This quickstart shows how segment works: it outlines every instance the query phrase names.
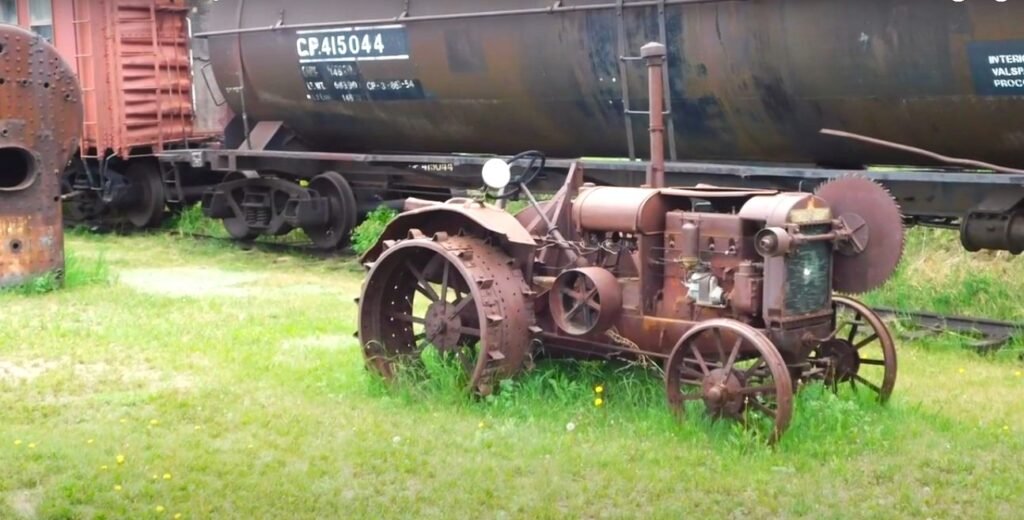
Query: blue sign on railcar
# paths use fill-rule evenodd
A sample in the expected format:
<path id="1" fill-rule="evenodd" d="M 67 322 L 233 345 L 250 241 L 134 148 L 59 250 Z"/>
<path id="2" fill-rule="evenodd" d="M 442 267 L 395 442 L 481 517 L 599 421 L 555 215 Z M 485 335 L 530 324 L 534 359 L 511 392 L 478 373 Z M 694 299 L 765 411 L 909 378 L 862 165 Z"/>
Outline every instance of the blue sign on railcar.
<path id="1" fill-rule="evenodd" d="M 977 94 L 985 96 L 1024 96 L 1024 41 L 986 41 L 972 42 L 967 45 Z"/>
<path id="2" fill-rule="evenodd" d="M 404 24 L 399 24 L 298 31 L 296 35 L 296 50 L 301 64 L 315 63 L 403 60 L 409 59 L 409 45 Z"/>

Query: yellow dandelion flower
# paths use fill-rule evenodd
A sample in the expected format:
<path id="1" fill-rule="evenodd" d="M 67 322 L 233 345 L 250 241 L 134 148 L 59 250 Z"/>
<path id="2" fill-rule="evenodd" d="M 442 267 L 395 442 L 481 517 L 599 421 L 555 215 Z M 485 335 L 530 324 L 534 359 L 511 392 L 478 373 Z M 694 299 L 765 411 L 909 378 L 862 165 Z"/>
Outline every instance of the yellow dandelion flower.
<path id="1" fill-rule="evenodd" d="M 124 464 L 124 463 L 126 459 L 124 455 L 123 454 L 119 454 L 116 456 L 116 460 L 117 464 Z"/>
<path id="2" fill-rule="evenodd" d="M 253 449 L 254 447 L 254 445 L 252 444 L 250 444 L 246 447 L 249 449 Z"/>
<path id="3" fill-rule="evenodd" d="M 173 518 L 177 520 L 182 518 L 182 514 L 180 513 L 176 513 Z"/>
<path id="4" fill-rule="evenodd" d="M 1024 372 L 1023 372 L 1019 370 L 1015 372 L 1015 376 L 1017 377 L 1021 377 L 1024 376 Z"/>
<path id="5" fill-rule="evenodd" d="M 169 473 L 165 473 L 163 476 L 163 479 L 166 480 L 170 480 L 172 477 L 173 476 Z"/>
<path id="6" fill-rule="evenodd" d="M 485 423 L 481 421 L 478 425 L 478 428 L 482 428 L 481 429 L 485 427 Z"/>
<path id="7" fill-rule="evenodd" d="M 599 397 L 594 400 L 594 404 L 596 407 L 600 407 L 603 406 L 604 402 L 602 398 Z"/>
<path id="8" fill-rule="evenodd" d="M 27 447 L 30 449 L 35 449 L 36 447 L 36 443 L 29 443 Z"/>
<path id="9" fill-rule="evenodd" d="M 1007 425 L 1004 425 L 1003 430 L 1005 431 L 1009 431 L 1010 429 L 1011 428 Z"/>
<path id="10" fill-rule="evenodd" d="M 105 471 L 108 470 L 108 466 L 107 465 L 103 465 L 100 467 L 101 471 Z"/>
<path id="11" fill-rule="evenodd" d="M 159 475 L 155 474 L 153 474 L 151 478 L 153 479 L 151 480 L 157 480 L 159 479 Z"/>
<path id="12" fill-rule="evenodd" d="M 594 390 L 596 394 L 602 394 L 604 391 L 604 387 L 601 385 L 597 385 Z"/>
<path id="13" fill-rule="evenodd" d="M 966 371 L 966 369 L 964 368 L 959 368 L 958 372 L 961 374 L 964 374 Z"/>
<path id="14" fill-rule="evenodd" d="M 154 426 L 159 424 L 159 421 L 156 419 L 152 419 L 149 423 L 149 424 Z"/>
<path id="15" fill-rule="evenodd" d="M 118 484 L 119 485 L 115 485 L 114 488 L 115 491 L 120 491 L 124 488 L 122 486 Z"/>
<path id="16" fill-rule="evenodd" d="M 124 424 L 128 421 L 127 420 L 123 418 L 118 421 L 122 424 Z"/>
<path id="17" fill-rule="evenodd" d="M 197 431 L 201 430 L 202 426 L 198 425 L 196 425 L 195 427 L 194 425 L 194 430 Z"/>
<path id="18" fill-rule="evenodd" d="M 19 439 L 18 439 L 14 441 L 14 445 L 17 445 L 15 446 L 21 445 L 23 441 Z"/>
<path id="19" fill-rule="evenodd" d="M 155 511 L 158 513 L 163 513 L 165 510 L 164 506 L 160 505 L 159 505 L 155 507 Z"/>
<path id="20" fill-rule="evenodd" d="M 94 439 L 88 439 L 87 442 L 87 444 L 92 444 L 94 443 Z"/>

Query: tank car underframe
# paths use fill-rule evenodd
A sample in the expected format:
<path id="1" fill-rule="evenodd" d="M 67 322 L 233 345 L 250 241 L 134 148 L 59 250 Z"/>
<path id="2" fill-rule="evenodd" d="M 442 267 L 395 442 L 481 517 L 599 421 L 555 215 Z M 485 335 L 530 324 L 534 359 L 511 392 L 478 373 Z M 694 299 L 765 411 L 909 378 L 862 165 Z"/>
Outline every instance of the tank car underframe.
<path id="1" fill-rule="evenodd" d="M 806 165 L 769 165 L 701 162 L 666 162 L 665 167 L 667 184 L 672 185 L 710 184 L 727 187 L 759 187 L 795 191 L 811 191 L 824 182 L 853 174 L 868 178 L 886 187 L 901 206 L 908 223 L 960 229 L 963 244 L 970 252 L 982 249 L 1005 250 L 1018 254 L 1024 250 L 1024 175 L 979 173 L 962 171 L 917 169 L 893 171 L 828 169 Z M 299 172 L 301 177 L 310 178 L 316 172 L 331 170 L 343 173 L 356 190 L 381 193 L 393 186 L 406 186 L 405 194 L 419 195 L 413 187 L 471 189 L 479 186 L 478 168 L 491 157 L 458 155 L 348 154 L 342 153 L 191 149 L 160 154 L 161 161 L 189 164 L 222 172 L 282 169 Z M 579 161 L 586 166 L 587 180 L 601 185 L 634 186 L 642 184 L 647 167 L 645 162 L 590 158 Z M 541 191 L 557 190 L 574 160 L 549 158 L 545 175 L 537 181 Z"/>

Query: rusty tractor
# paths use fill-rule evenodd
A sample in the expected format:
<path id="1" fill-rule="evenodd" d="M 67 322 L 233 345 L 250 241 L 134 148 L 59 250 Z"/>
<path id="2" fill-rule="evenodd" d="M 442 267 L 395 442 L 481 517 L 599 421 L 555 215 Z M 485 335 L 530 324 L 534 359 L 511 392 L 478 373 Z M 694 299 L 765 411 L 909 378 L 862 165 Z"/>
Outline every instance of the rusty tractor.
<path id="1" fill-rule="evenodd" d="M 896 380 L 896 351 L 891 333 L 874 312 L 854 299 L 835 293 L 856 294 L 878 287 L 894 273 L 903 251 L 903 221 L 899 207 L 885 189 L 862 177 L 846 177 L 823 185 L 814 194 L 711 187 L 668 188 L 663 186 L 661 75 L 663 46 L 651 43 L 642 50 L 650 70 L 652 151 L 646 186 L 636 188 L 602 187 L 583 183 L 582 166 L 575 166 L 558 194 L 539 204 L 527 186 L 543 159 L 535 151 L 513 158 L 516 163 L 527 159 L 533 167 L 515 176 L 507 163 L 497 159 L 484 167 L 484 181 L 502 200 L 512 195 L 525 197 L 531 205 L 514 216 L 487 201 L 461 198 L 442 203 L 414 202 L 386 228 L 380 241 L 363 258 L 369 270 L 360 299 L 359 335 L 368 367 L 388 379 L 421 360 L 427 350 L 463 365 L 471 392 L 489 395 L 500 380 L 520 374 L 539 353 L 595 358 L 655 360 L 662 366 L 669 405 L 681 412 L 700 403 L 712 417 L 740 419 L 774 443 L 785 432 L 793 413 L 794 391 L 806 382 L 821 382 L 833 388 L 848 385 L 887 401 Z"/>
<path id="2" fill-rule="evenodd" d="M 64 263 L 61 206 L 61 174 L 78 145 L 83 126 L 82 94 L 73 70 L 42 37 L 14 26 L 0 24 L 0 286 L 17 285 L 47 273 L 61 274 Z"/>

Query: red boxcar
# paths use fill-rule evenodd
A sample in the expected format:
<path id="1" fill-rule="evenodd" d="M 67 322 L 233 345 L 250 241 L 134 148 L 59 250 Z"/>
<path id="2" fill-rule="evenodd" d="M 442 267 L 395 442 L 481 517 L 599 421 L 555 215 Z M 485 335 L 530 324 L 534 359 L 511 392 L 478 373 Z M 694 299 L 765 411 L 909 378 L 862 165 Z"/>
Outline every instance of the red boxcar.
<path id="1" fill-rule="evenodd" d="M 21 25 L 50 40 L 62 55 L 74 67 L 82 87 L 85 114 L 80 159 L 72 163 L 65 180 L 66 214 L 70 220 L 111 219 L 125 220 L 138 227 L 154 226 L 164 214 L 165 202 L 176 203 L 195 198 L 188 188 L 195 183 L 171 167 L 161 166 L 152 155 L 173 147 L 180 147 L 204 136 L 195 131 L 188 1 L 184 0 L 0 0 L 0 22 Z"/>

